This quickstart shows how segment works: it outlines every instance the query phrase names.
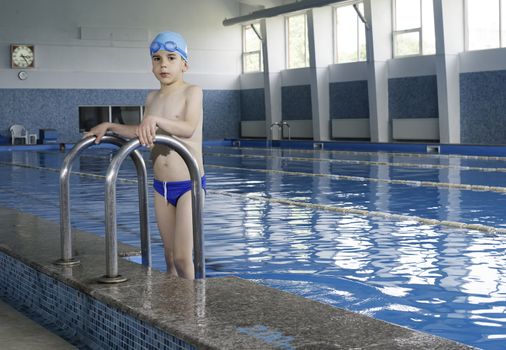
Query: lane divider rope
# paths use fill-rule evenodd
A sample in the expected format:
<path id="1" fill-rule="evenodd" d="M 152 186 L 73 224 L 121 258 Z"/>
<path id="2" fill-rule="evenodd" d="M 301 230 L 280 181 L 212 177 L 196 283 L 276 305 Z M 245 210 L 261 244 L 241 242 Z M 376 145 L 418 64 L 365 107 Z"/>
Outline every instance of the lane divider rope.
<path id="1" fill-rule="evenodd" d="M 506 161 L 506 157 L 502 156 L 482 156 L 470 155 L 448 154 L 426 153 L 391 152 L 385 151 L 367 152 L 369 151 L 349 151 L 325 149 L 306 149 L 288 148 L 284 148 L 283 151 L 306 153 L 319 153 L 323 152 L 333 154 L 356 155 L 380 155 L 399 156 L 423 158 L 455 158 L 475 160 L 483 160 Z M 205 146 L 205 148 L 231 149 L 242 150 L 258 150 L 266 152 L 270 151 L 273 148 L 252 147 L 220 146 Z"/>
<path id="2" fill-rule="evenodd" d="M 208 189 L 206 193 L 234 197 L 244 198 L 265 202 L 270 202 L 319 210 L 329 211 L 344 214 L 350 214 L 368 217 L 381 217 L 389 220 L 402 221 L 415 221 L 423 224 L 450 227 L 492 233 L 506 233 L 506 229 L 486 225 L 476 224 L 470 224 L 454 221 L 430 219 L 416 216 L 388 213 L 389 212 L 374 211 L 345 207 L 340 207 L 324 204 L 317 204 L 280 198 L 268 197 L 252 194 L 231 194 L 230 192 Z M 29 165 L 4 162 L 0 162 L 0 165 L 7 166 L 15 166 L 33 169 L 50 171 L 59 173 L 59 169 L 41 167 Z M 105 179 L 104 175 L 93 174 L 81 172 L 73 172 L 70 174 L 86 177 L 101 179 Z M 136 184 L 138 180 L 121 178 L 117 177 L 119 182 Z M 236 169 L 244 170 L 242 167 Z M 214 167 L 222 167 L 220 166 L 211 166 Z M 302 174 L 308 175 L 306 172 Z"/>
<path id="3" fill-rule="evenodd" d="M 348 160 L 339 159 L 323 158 L 296 157 L 290 156 L 255 155 L 251 154 L 238 154 L 216 153 L 212 153 L 213 156 L 236 158 L 250 158 L 263 159 L 267 158 L 274 159 L 279 159 L 291 161 L 314 162 L 323 162 L 347 164 L 358 165 L 390 166 L 393 167 L 411 167 L 427 169 L 451 169 L 471 171 L 492 172 L 506 172 L 506 168 L 496 168 L 476 167 L 452 165 L 430 164 L 400 163 L 381 161 Z"/>
<path id="4" fill-rule="evenodd" d="M 296 176 L 319 177 L 327 177 L 336 180 L 341 180 L 365 182 L 371 182 L 406 185 L 413 187 L 428 187 L 443 188 L 465 190 L 485 192 L 483 191 L 491 192 L 506 193 L 506 187 L 477 185 L 460 184 L 426 181 L 403 180 L 381 179 L 365 177 L 330 174 L 310 173 L 289 171 L 266 169 L 245 168 L 216 165 L 206 164 L 207 167 L 244 171 L 248 171 L 266 173 L 272 173 L 284 175 Z"/>

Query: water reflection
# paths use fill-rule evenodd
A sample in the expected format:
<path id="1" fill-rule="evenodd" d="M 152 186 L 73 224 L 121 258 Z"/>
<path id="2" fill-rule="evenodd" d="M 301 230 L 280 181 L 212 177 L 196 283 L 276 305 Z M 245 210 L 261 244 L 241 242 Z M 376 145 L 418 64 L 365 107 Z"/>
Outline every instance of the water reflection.
<path id="1" fill-rule="evenodd" d="M 372 216 L 343 214 L 323 209 L 278 203 L 269 199 L 279 198 L 323 206 L 349 207 L 388 213 L 407 213 L 424 217 L 455 221 L 487 220 L 495 225 L 502 222 L 504 194 L 404 186 L 379 182 L 340 181 L 327 176 L 288 176 L 273 172 L 261 173 L 248 171 L 249 167 L 278 170 L 292 165 L 280 150 L 272 149 L 272 156 L 260 162 L 256 159 L 212 159 L 224 168 L 208 168 L 209 188 L 214 191 L 207 196 L 204 217 L 208 274 L 212 276 L 237 275 L 337 306 L 368 314 L 389 321 L 454 339 L 486 349 L 503 349 L 506 333 L 506 236 L 468 230 L 425 225 L 415 221 L 396 221 Z M 4 166 L 0 168 L 0 204 L 58 219 L 58 172 L 41 172 L 39 177 L 35 168 L 8 168 Z M 72 223 L 82 230 L 103 234 L 103 180 L 72 176 Z M 136 186 L 119 188 L 121 227 L 120 240 L 138 245 Z M 14 161 L 36 166 L 50 166 L 61 161 L 61 155 L 46 154 L 37 158 L 32 154 L 1 155 L 0 161 Z M 441 183 L 460 183 L 462 179 L 461 160 L 449 158 L 448 166 L 433 174 Z M 314 174 L 339 173 L 340 167 L 319 160 L 331 156 L 323 150 L 313 153 L 315 161 L 308 166 Z M 109 158 L 98 159 L 84 158 L 73 169 L 92 173 L 104 173 Z M 369 178 L 390 178 L 394 171 L 387 164 L 366 168 Z M 163 259 L 156 227 L 151 227 L 156 243 L 153 249 L 155 267 L 163 268 Z M 133 166 L 120 171 L 120 177 L 135 177 Z M 390 160 L 391 155 L 381 154 L 371 158 L 381 162 Z M 243 170 L 229 170 L 226 166 L 241 166 Z"/>

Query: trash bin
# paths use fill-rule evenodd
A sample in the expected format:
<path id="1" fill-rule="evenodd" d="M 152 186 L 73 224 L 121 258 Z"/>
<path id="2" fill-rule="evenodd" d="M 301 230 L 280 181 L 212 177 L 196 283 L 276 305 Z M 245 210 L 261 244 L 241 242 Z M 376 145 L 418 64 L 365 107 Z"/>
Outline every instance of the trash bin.
<path id="1" fill-rule="evenodd" d="M 56 130 L 54 129 L 39 129 L 39 136 L 38 143 L 41 144 L 53 143 L 57 143 L 57 141 L 58 135 Z"/>

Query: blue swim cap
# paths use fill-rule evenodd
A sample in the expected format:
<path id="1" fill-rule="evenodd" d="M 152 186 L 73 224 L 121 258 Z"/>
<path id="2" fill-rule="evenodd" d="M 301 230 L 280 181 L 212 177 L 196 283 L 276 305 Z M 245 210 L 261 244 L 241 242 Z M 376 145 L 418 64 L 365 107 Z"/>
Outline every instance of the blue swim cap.
<path id="1" fill-rule="evenodd" d="M 174 32 L 161 32 L 154 38 L 150 46 L 150 52 L 151 56 L 160 50 L 164 50 L 168 52 L 177 52 L 181 56 L 183 60 L 188 61 L 187 46 L 186 42 L 182 36 L 178 33 Z"/>

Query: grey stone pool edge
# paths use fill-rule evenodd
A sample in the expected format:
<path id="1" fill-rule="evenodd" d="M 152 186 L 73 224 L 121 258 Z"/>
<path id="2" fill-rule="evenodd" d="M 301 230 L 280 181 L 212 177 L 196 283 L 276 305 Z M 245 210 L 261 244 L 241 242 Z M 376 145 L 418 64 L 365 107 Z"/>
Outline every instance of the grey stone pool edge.
<path id="1" fill-rule="evenodd" d="M 75 254 L 82 261 L 79 266 L 63 268 L 52 264 L 60 255 L 58 224 L 8 208 L 0 207 L 0 297 L 10 304 L 43 318 L 90 348 L 95 349 L 344 349 L 352 348 L 371 349 L 470 349 L 470 347 L 445 339 L 419 332 L 313 301 L 235 277 L 211 278 L 205 280 L 191 281 L 171 277 L 166 274 L 123 259 L 119 259 L 119 272 L 130 280 L 116 285 L 102 285 L 95 280 L 105 273 L 104 238 L 78 231 L 73 232 Z M 121 244 L 119 250 L 125 254 L 135 252 L 137 248 Z"/>

